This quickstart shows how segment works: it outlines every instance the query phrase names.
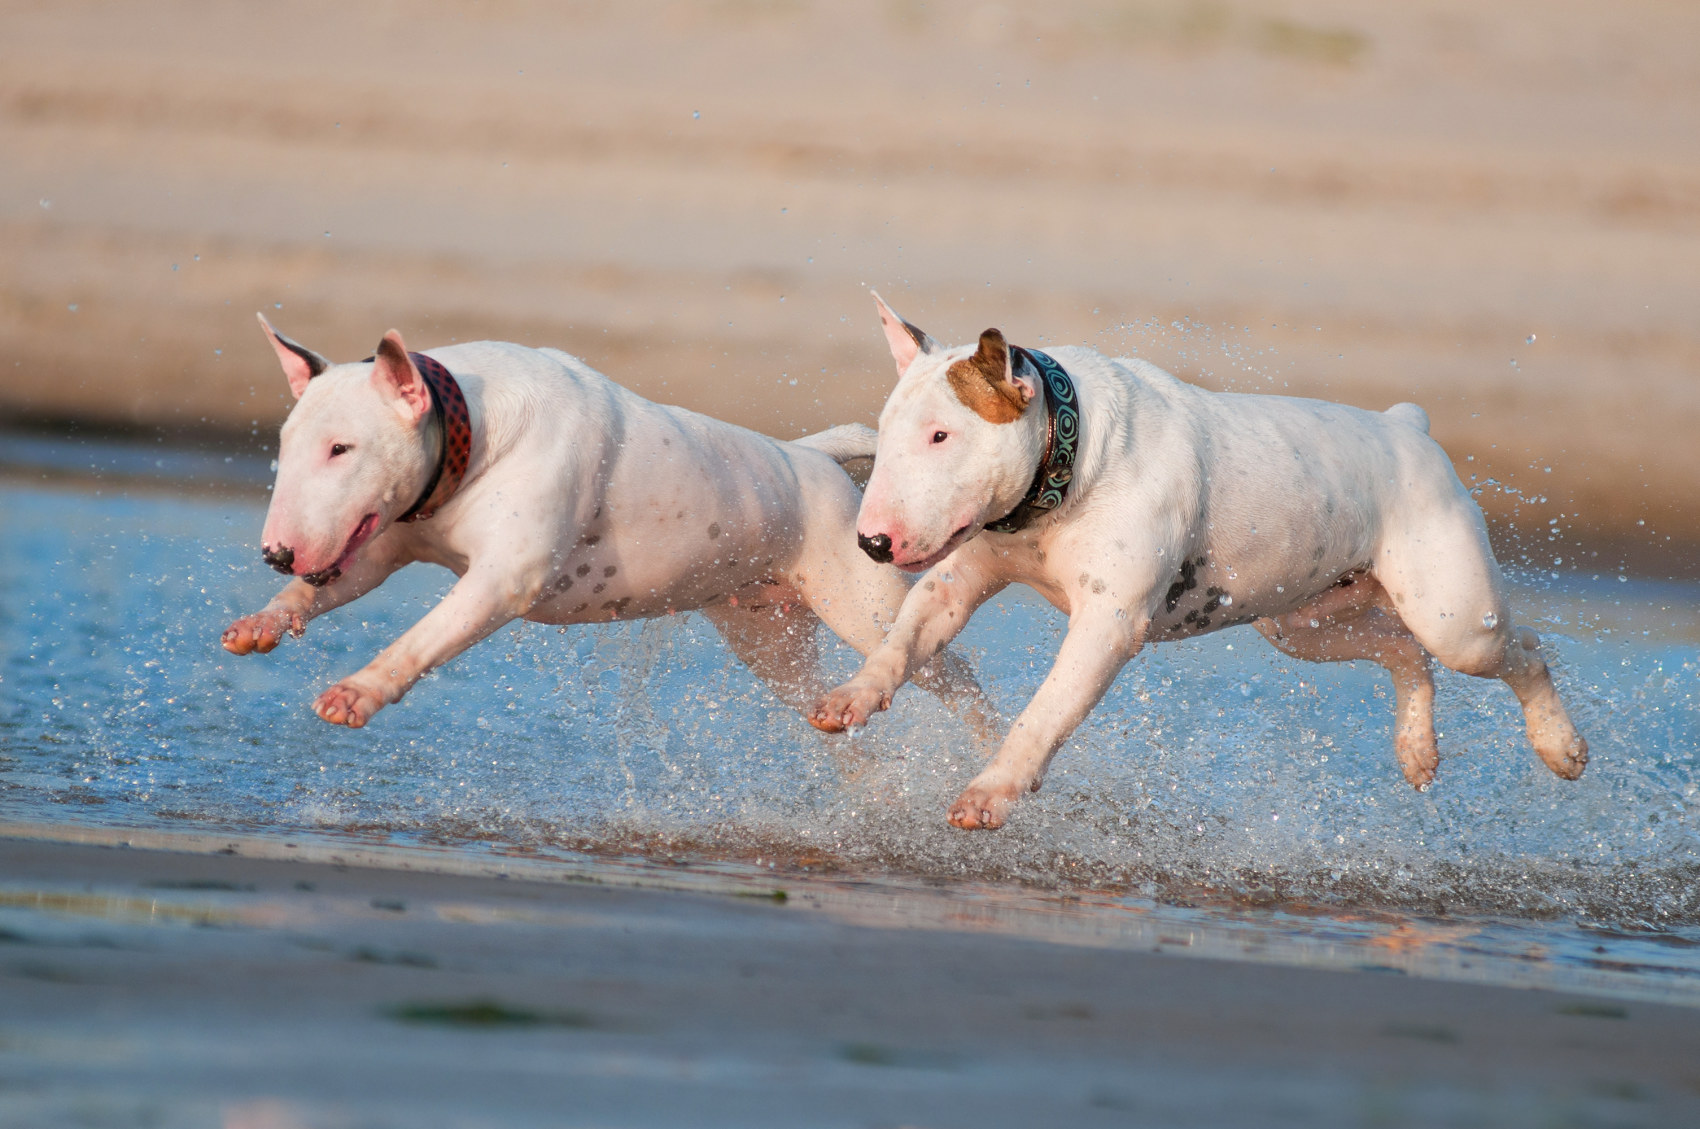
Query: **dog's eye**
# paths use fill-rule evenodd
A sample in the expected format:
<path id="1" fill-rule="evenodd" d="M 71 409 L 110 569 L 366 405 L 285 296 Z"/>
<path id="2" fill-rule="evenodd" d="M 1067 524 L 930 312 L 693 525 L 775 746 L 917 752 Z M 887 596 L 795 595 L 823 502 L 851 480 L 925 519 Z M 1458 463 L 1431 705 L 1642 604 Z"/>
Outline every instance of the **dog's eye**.
<path id="1" fill-rule="evenodd" d="M 350 448 L 344 444 L 338 443 L 332 445 L 330 451 L 330 457 L 334 458 L 346 453 Z"/>
<path id="2" fill-rule="evenodd" d="M 931 438 L 931 443 L 936 445 L 945 442 L 948 438 L 948 433 L 941 430 L 934 432 Z"/>

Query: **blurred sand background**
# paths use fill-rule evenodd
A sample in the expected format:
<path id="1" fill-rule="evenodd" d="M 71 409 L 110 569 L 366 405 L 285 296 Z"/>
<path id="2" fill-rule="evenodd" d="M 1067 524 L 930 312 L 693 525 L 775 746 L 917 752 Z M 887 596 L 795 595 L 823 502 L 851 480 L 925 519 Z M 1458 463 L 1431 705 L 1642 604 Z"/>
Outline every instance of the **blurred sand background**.
<path id="1" fill-rule="evenodd" d="M 1563 556 L 1675 575 L 1700 571 L 1700 442 L 1700 5 L 1670 3 L 1077 0 L 1036 6 L 969 2 L 455 3 L 0 3 L 0 422 L 43 428 L 119 429 L 263 449 L 289 403 L 252 311 L 336 359 L 357 359 L 392 325 L 417 349 L 485 336 L 569 349 L 634 389 L 786 436 L 875 413 L 893 377 L 865 288 L 872 286 L 943 341 L 965 341 L 992 323 L 1026 344 L 1077 343 L 1143 356 L 1211 387 L 1317 394 L 1371 407 L 1419 400 L 1465 475 L 1502 481 L 1482 501 L 1535 565 Z"/>

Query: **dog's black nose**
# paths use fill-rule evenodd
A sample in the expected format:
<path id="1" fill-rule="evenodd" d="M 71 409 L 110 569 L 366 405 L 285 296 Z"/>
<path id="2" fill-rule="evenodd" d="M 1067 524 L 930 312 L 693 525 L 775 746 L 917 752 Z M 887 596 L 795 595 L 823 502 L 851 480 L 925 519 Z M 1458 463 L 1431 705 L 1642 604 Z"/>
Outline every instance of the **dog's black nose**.
<path id="1" fill-rule="evenodd" d="M 263 561 L 279 572 L 287 575 L 292 574 L 294 559 L 293 550 L 285 545 L 274 548 L 263 548 L 262 557 Z"/>
<path id="2" fill-rule="evenodd" d="M 871 537 L 863 534 L 858 534 L 858 545 L 875 563 L 890 563 L 893 558 L 891 538 L 885 534 L 878 534 Z"/>

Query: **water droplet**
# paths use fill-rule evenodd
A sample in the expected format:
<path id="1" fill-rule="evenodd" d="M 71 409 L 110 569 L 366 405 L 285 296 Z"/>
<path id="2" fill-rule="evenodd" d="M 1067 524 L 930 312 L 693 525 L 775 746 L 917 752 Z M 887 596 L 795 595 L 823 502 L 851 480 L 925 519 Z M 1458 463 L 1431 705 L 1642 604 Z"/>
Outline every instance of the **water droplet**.
<path id="1" fill-rule="evenodd" d="M 693 120 L 698 119 L 701 117 L 700 111 L 692 110 L 692 116 Z"/>
<path id="2" fill-rule="evenodd" d="M 1315 618 L 1311 618 L 1309 621 L 1309 626 L 1314 629 L 1320 627 L 1319 621 Z"/>
<path id="3" fill-rule="evenodd" d="M 43 198 L 39 200 L 39 206 L 43 209 L 51 209 L 53 205 L 52 199 Z"/>
<path id="4" fill-rule="evenodd" d="M 1491 630 L 1496 629 L 1498 622 L 1498 618 L 1495 613 L 1489 612 L 1483 616 L 1482 620 L 1484 628 Z"/>
<path id="5" fill-rule="evenodd" d="M 1225 607 L 1233 605 L 1233 597 L 1229 594 L 1223 594 L 1220 599 L 1221 606 Z"/>

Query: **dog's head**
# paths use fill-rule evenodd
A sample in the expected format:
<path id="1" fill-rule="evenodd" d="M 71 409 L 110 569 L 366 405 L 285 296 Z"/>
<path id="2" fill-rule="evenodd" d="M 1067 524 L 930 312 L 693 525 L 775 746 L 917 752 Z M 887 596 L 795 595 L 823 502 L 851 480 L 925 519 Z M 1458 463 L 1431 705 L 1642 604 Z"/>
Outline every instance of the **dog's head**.
<path id="1" fill-rule="evenodd" d="M 260 322 L 279 359 L 297 402 L 281 429 L 276 481 L 262 535 L 262 557 L 277 570 L 323 585 L 336 578 L 365 543 L 413 505 L 433 470 L 423 432 L 430 417 L 430 395 L 398 332 L 387 332 L 370 362 L 337 365 L 280 334 L 260 314 Z"/>
<path id="2" fill-rule="evenodd" d="M 900 377 L 881 414 L 875 463 L 858 518 L 858 541 L 871 558 L 915 573 L 932 566 L 991 522 L 1008 514 L 1026 493 L 1044 450 L 1045 421 L 1043 408 L 1032 408 L 1038 390 L 1034 378 L 1013 368 L 1011 351 L 999 329 L 986 329 L 976 346 L 940 347 L 930 336 L 901 318 L 876 294 L 878 313 Z"/>

